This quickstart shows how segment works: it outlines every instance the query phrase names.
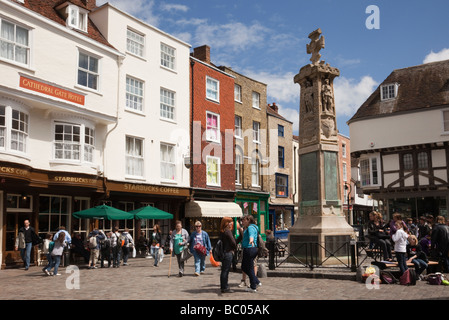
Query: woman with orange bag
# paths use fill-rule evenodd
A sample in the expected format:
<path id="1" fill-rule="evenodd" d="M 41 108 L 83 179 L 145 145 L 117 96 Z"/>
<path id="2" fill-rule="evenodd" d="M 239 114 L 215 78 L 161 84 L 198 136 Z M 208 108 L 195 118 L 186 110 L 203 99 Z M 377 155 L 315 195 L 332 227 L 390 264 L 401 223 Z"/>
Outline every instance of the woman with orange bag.
<path id="1" fill-rule="evenodd" d="M 232 263 L 234 251 L 236 250 L 237 244 L 233 234 L 233 219 L 229 217 L 223 217 L 221 222 L 220 229 L 220 238 L 223 243 L 224 253 L 225 251 L 224 258 L 221 263 L 220 286 L 222 293 L 233 293 L 234 291 L 229 288 L 228 281 L 228 277 L 229 273 Z"/>

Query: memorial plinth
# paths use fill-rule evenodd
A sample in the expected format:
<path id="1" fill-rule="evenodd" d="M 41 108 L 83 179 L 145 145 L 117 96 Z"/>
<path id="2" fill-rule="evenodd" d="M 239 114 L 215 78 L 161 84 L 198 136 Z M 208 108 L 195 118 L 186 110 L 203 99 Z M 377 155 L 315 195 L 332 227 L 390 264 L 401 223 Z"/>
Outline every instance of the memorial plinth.
<path id="1" fill-rule="evenodd" d="M 338 158 L 339 151 L 333 85 L 333 80 L 340 74 L 339 70 L 320 60 L 319 52 L 324 46 L 324 39 L 319 28 L 310 34 L 311 43 L 307 45 L 307 52 L 312 54 L 311 63 L 301 68 L 299 73 L 294 77 L 294 82 L 299 84 L 301 89 L 300 103 L 299 146 L 298 150 L 299 162 L 298 180 L 299 184 L 299 216 L 294 226 L 289 229 L 289 252 L 302 260 L 312 254 L 316 263 L 334 264 L 336 257 L 348 257 L 348 243 L 354 235 L 354 230 L 347 222 L 342 207 Z"/>

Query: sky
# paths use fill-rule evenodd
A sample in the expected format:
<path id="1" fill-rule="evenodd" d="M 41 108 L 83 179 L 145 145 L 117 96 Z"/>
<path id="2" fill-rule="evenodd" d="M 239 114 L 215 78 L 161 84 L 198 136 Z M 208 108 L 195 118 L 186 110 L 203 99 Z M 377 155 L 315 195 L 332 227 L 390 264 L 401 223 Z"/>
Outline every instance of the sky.
<path id="1" fill-rule="evenodd" d="M 145 0 L 97 0 L 97 5 L 108 2 L 120 9 L 190 44 L 193 48 L 204 45 L 210 45 L 212 62 L 217 66 L 225 65 L 244 75 L 267 84 L 268 103 L 276 103 L 279 107 L 279 113 L 293 122 L 294 135 L 299 133 L 299 85 L 293 82 L 294 77 L 304 65 L 311 63 L 305 47 L 310 41 L 307 35 L 320 27 L 325 39 L 325 48 L 321 50 L 321 59 L 340 70 L 340 76 L 334 80 L 334 86 L 338 131 L 349 137 L 348 121 L 362 104 L 393 70 L 449 58 L 449 0 L 419 0 L 317 0 L 313 1 L 295 0 L 173 0 L 167 1 Z"/>

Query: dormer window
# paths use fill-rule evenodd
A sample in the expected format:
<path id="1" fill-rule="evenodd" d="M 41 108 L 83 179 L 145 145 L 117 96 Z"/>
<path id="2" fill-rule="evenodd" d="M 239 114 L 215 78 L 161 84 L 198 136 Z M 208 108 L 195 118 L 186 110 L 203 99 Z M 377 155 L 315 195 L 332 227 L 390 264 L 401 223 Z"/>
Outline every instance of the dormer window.
<path id="1" fill-rule="evenodd" d="M 69 26 L 82 31 L 87 32 L 87 23 L 88 11 L 82 9 L 74 5 L 69 5 L 67 9 L 69 12 L 67 22 Z"/>
<path id="2" fill-rule="evenodd" d="M 68 27 L 82 31 L 87 33 L 88 17 L 88 10 L 84 9 L 72 4 L 66 2 L 58 7 L 57 10 L 65 17 L 66 21 Z"/>
<path id="3" fill-rule="evenodd" d="M 398 84 L 396 83 L 392 84 L 381 85 L 381 99 L 382 101 L 387 100 L 395 99 L 397 97 L 398 89 Z"/>

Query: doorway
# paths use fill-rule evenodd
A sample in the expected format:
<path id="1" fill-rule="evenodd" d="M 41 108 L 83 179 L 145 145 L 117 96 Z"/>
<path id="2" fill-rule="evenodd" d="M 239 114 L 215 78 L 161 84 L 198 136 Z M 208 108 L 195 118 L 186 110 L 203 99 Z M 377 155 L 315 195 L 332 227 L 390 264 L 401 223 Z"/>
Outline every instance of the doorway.
<path id="1" fill-rule="evenodd" d="M 32 197 L 23 195 L 8 194 L 6 198 L 6 216 L 4 236 L 5 242 L 5 251 L 3 252 L 4 262 L 6 266 L 19 265 L 23 264 L 20 253 L 20 250 L 15 251 L 15 242 L 20 228 L 23 227 L 25 220 L 29 220 L 32 227 L 34 221 L 32 215 Z M 34 252 L 32 248 L 30 263 L 34 263 Z"/>

